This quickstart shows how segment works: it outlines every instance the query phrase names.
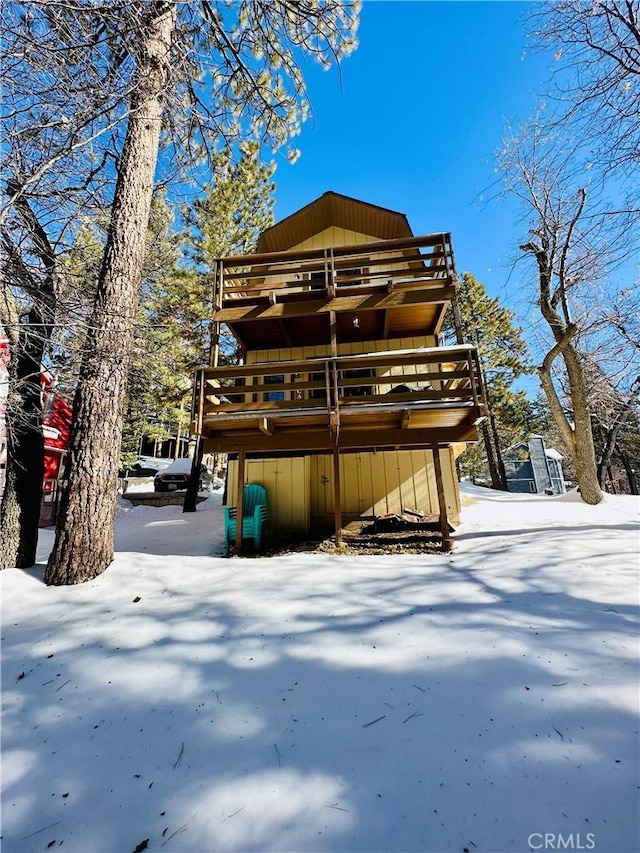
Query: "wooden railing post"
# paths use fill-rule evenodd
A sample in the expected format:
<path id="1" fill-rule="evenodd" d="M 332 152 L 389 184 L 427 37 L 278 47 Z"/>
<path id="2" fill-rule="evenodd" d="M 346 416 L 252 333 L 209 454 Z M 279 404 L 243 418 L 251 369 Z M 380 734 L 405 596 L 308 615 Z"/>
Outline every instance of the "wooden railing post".
<path id="1" fill-rule="evenodd" d="M 204 408 L 205 386 L 206 381 L 205 370 L 201 368 L 194 372 L 192 396 L 191 419 L 191 433 L 197 435 L 201 435 L 203 427 Z"/>
<path id="2" fill-rule="evenodd" d="M 330 298 L 334 298 L 336 291 L 336 284 L 337 286 L 336 277 L 335 264 L 334 251 L 332 246 L 329 251 L 330 251 L 330 272 L 329 270 L 330 285 L 328 290 L 328 294 Z"/>
<path id="3" fill-rule="evenodd" d="M 479 375 L 478 371 L 479 365 L 476 358 L 477 354 L 470 350 L 468 354 L 468 358 L 467 362 L 469 370 L 473 400 L 475 408 L 479 408 L 480 404 L 480 400 L 478 388 L 479 382 Z"/>
<path id="4" fill-rule="evenodd" d="M 442 468 L 439 453 L 439 446 L 434 444 L 431 448 L 434 465 L 434 471 L 438 496 L 439 510 L 439 516 L 442 539 L 442 549 L 445 553 L 452 550 L 452 544 L 447 513 L 446 500 L 442 475 Z"/>
<path id="5" fill-rule="evenodd" d="M 333 410 L 332 387 L 331 366 L 332 362 L 327 359 L 325 362 L 325 387 L 327 411 L 330 416 Z"/>
<path id="6" fill-rule="evenodd" d="M 340 456 L 339 447 L 336 443 L 333 450 L 333 467 L 334 489 L 335 532 L 336 538 L 336 546 L 340 549 L 342 546 L 342 523 L 341 500 Z"/>

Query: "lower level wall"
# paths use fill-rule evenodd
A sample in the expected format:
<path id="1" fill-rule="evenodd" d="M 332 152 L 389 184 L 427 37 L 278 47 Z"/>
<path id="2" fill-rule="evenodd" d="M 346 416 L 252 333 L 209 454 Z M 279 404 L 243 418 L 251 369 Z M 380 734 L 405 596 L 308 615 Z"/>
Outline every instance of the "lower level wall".
<path id="1" fill-rule="evenodd" d="M 431 514 L 439 514 L 438 498 L 431 450 L 397 450 L 342 455 L 340 460 L 341 498 L 343 524 L 361 517 L 377 517 L 409 509 Z M 265 533 L 281 537 L 325 529 L 334 529 L 334 509 L 333 457 L 321 455 L 267 459 L 253 459 L 245 461 L 245 482 L 257 482 L 266 487 L 270 514 Z M 448 518 L 454 524 L 459 522 L 460 504 L 453 449 L 441 449 L 440 456 Z M 229 461 L 227 502 L 231 507 L 237 503 L 237 462 Z"/>
<path id="2" fill-rule="evenodd" d="M 311 530 L 309 488 L 311 456 L 262 459 L 249 459 L 245 461 L 245 483 L 259 483 L 266 489 L 269 512 L 269 519 L 264 528 L 266 534 L 281 537 Z M 227 480 L 227 505 L 234 507 L 237 503 L 237 461 L 230 460 L 228 465 Z"/>

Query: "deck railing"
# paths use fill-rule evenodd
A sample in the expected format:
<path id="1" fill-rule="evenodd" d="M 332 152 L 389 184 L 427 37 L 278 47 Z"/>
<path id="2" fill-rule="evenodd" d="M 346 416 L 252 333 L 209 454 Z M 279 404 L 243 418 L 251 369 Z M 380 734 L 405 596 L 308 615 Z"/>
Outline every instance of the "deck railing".
<path id="1" fill-rule="evenodd" d="M 461 345 L 450 347 L 426 348 L 366 354 L 217 367 L 203 367 L 196 372 L 194 384 L 192 432 L 202 434 L 203 425 L 215 429 L 216 421 L 235 421 L 260 417 L 274 419 L 302 414 L 325 413 L 334 420 L 347 412 L 410 410 L 430 408 L 468 407 L 482 412 L 483 395 L 478 357 L 475 347 Z"/>
<path id="2" fill-rule="evenodd" d="M 299 250 L 227 257 L 216 261 L 213 275 L 214 305 L 218 311 L 239 299 L 251 299 L 261 295 L 269 295 L 273 298 L 316 291 L 324 291 L 333 296 L 338 292 L 374 292 L 382 287 L 401 290 L 420 288 L 430 285 L 451 283 L 455 278 L 455 267 L 450 233 L 432 235 L 377 241 L 370 243 L 322 249 Z"/>

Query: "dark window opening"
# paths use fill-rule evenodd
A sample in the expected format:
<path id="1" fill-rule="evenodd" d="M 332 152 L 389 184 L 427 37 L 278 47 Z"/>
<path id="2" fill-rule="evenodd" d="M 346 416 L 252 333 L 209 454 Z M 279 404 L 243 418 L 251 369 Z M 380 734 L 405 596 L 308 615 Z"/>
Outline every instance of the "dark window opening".
<path id="1" fill-rule="evenodd" d="M 322 388 L 312 389 L 309 390 L 309 399 L 326 399 L 326 375 L 324 371 L 320 373 L 314 373 L 309 375 L 309 381 L 316 382 L 322 382 Z"/>
<path id="2" fill-rule="evenodd" d="M 325 271 L 310 272 L 309 281 L 311 282 L 310 289 L 315 290 L 324 288 L 326 283 L 326 278 Z M 354 276 L 361 276 L 363 272 L 362 268 L 347 269 L 336 270 L 335 276 L 337 285 L 341 283 L 341 279 Z M 344 286 L 355 286 L 363 284 L 362 279 L 343 282 Z"/>
<path id="3" fill-rule="evenodd" d="M 309 286 L 311 290 L 319 290 L 325 288 L 326 278 L 324 270 L 310 273 L 309 280 L 313 283 Z"/>
<path id="4" fill-rule="evenodd" d="M 336 277 L 338 280 L 338 284 L 340 278 L 349 277 L 358 275 L 362 275 L 363 270 L 360 268 L 356 268 L 354 269 L 350 269 L 338 270 L 336 273 Z M 345 286 L 357 286 L 362 284 L 362 279 L 345 282 Z"/>
<path id="5" fill-rule="evenodd" d="M 264 401 L 283 401 L 285 397 L 284 391 L 271 391 L 269 392 L 265 392 L 263 396 Z M 264 377 L 265 384 L 279 384 L 284 383 L 284 375 L 268 375 Z"/>
<path id="6" fill-rule="evenodd" d="M 341 396 L 346 397 L 356 397 L 372 395 L 373 391 L 372 385 L 355 385 L 345 387 L 340 389 Z M 361 369 L 356 369 L 340 371 L 340 379 L 365 378 L 372 378 L 375 372 L 370 368 L 365 368 Z"/>

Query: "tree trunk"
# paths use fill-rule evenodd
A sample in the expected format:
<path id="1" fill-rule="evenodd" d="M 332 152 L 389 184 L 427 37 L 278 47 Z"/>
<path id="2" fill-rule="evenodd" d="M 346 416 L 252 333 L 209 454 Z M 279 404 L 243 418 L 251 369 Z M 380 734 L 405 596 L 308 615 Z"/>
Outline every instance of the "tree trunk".
<path id="1" fill-rule="evenodd" d="M 598 466 L 598 479 L 601 486 L 603 486 L 605 477 L 605 470 L 609 467 L 613 452 L 616 446 L 619 433 L 622 427 L 631 413 L 637 399 L 638 389 L 640 386 L 640 377 L 638 377 L 633 384 L 628 398 L 623 407 L 618 413 L 613 424 L 607 431 L 606 436 L 606 440 Z"/>
<path id="2" fill-rule="evenodd" d="M 200 474 L 203 456 L 204 447 L 204 443 L 201 436 L 197 436 L 195 450 L 190 475 L 183 505 L 183 512 L 195 512 L 197 507 L 198 488 L 200 480 Z"/>
<path id="3" fill-rule="evenodd" d="M 572 404 L 574 420 L 574 426 L 573 459 L 582 500 L 589 504 L 596 505 L 602 500 L 602 491 L 599 484 L 596 458 L 595 454 L 589 405 L 586 390 L 583 368 L 575 348 L 569 344 L 562 352 L 562 356 L 566 365 L 570 396 Z"/>
<path id="4" fill-rule="evenodd" d="M 175 4 L 155 1 L 148 8 L 148 19 L 139 36 L 138 63 L 130 106 L 130 114 L 117 178 L 108 237 L 74 403 L 72 432 L 69 450 L 69 476 L 63 492 L 56 538 L 45 575 L 45 583 L 58 585 L 84 582 L 102 573 L 112 560 L 119 459 L 126 385 L 142 271 L 163 112 L 163 93 L 168 79 L 171 39 L 175 24 Z"/>
<path id="5" fill-rule="evenodd" d="M 545 251 L 537 252 L 540 281 L 540 306 L 542 315 L 549 325 L 556 343 L 544 358 L 542 366 L 538 368 L 541 384 L 548 401 L 551 414 L 561 434 L 574 466 L 582 501 L 596 506 L 603 498 L 598 479 L 589 403 L 586 391 L 584 371 L 577 352 L 571 341 L 578 329 L 568 318 L 562 319 L 552 305 L 549 296 L 552 271 L 548 266 Z M 573 428 L 568 421 L 555 388 L 552 373 L 553 363 L 560 356 L 565 364 L 574 423 Z"/>
<path id="6" fill-rule="evenodd" d="M 486 420 L 481 423 L 481 431 L 487 459 L 492 488 L 498 488 L 498 473 L 495 461 L 489 427 Z"/>
<path id="7" fill-rule="evenodd" d="M 39 317 L 32 312 L 28 322 L 20 325 L 17 346 L 9 365 L 9 385 L 11 390 L 8 401 L 7 418 L 7 464 L 5 486 L 0 513 L 0 568 L 25 568 L 35 564 L 44 474 L 44 440 L 42 426 L 41 383 L 40 379 L 42 359 L 45 343 L 45 329 L 38 323 Z"/>
<path id="8" fill-rule="evenodd" d="M 7 192 L 16 194 L 15 210 L 29 234 L 33 250 L 42 264 L 39 268 L 25 261 L 25 256 L 9 234 L 2 229 L 2 242 L 6 253 L 7 271 L 2 286 L 0 314 L 9 338 L 9 390 L 6 415 L 8 452 L 5 488 L 0 509 L 0 568 L 15 567 L 24 568 L 34 564 L 36 557 L 44 471 L 44 438 L 42 428 L 42 398 L 41 377 L 43 354 L 52 332 L 56 307 L 55 281 L 56 265 L 55 251 L 42 224 L 33 210 L 27 196 L 18 194 L 22 188 L 18 182 L 12 179 L 7 182 Z M 31 299 L 31 307 L 28 314 L 19 315 L 19 305 L 7 285 L 7 281 L 19 282 Z"/>
<path id="9" fill-rule="evenodd" d="M 491 481 L 491 488 L 497 490 L 508 491 L 508 486 L 506 480 L 506 474 L 503 462 L 497 442 L 497 432 L 493 415 L 489 419 L 482 422 L 481 429 L 489 470 Z"/>
<path id="10" fill-rule="evenodd" d="M 631 495 L 638 495 L 638 486 L 634 471 L 626 454 L 620 446 L 616 446 L 616 450 L 617 454 L 625 470 L 629 485 L 629 490 Z"/>
<path id="11" fill-rule="evenodd" d="M 508 485 L 506 471 L 503 458 L 500 447 L 500 439 L 495 416 L 492 412 L 490 416 L 491 431 L 493 438 L 493 442 L 495 454 L 495 462 L 498 474 L 499 490 L 508 491 Z"/>

